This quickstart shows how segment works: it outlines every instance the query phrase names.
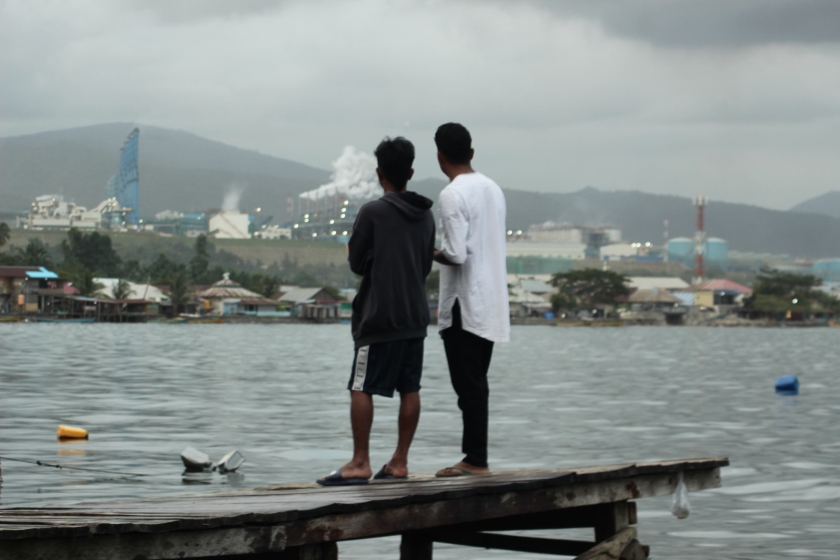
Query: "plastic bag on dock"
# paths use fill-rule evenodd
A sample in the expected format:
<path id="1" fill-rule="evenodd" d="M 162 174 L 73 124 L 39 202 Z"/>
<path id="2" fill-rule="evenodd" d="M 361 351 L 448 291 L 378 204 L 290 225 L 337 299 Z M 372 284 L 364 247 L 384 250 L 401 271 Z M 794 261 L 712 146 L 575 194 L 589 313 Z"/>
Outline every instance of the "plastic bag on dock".
<path id="1" fill-rule="evenodd" d="M 688 517 L 690 513 L 690 505 L 688 497 L 688 491 L 683 479 L 683 474 L 681 471 L 678 475 L 677 485 L 674 492 L 671 510 L 672 514 L 679 519 L 684 519 Z"/>

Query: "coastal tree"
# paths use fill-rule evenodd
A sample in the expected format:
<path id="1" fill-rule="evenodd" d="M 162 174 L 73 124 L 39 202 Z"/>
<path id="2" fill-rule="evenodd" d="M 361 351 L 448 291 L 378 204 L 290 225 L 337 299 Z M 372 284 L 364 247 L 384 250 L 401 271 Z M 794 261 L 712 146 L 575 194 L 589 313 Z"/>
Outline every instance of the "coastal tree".
<path id="1" fill-rule="evenodd" d="M 599 305 L 616 304 L 616 298 L 629 295 L 630 291 L 627 285 L 629 278 L 625 275 L 612 271 L 589 268 L 563 273 L 558 273 L 553 276 L 551 284 L 558 288 L 558 292 L 552 296 L 552 305 L 555 310 L 566 309 L 570 310 L 588 308 Z"/>
<path id="2" fill-rule="evenodd" d="M 130 259 L 124 262 L 120 276 L 129 280 L 137 282 L 146 282 L 149 280 L 147 270 L 137 259 Z"/>
<path id="3" fill-rule="evenodd" d="M 258 293 L 267 298 L 272 298 L 277 292 L 281 284 L 281 282 L 279 278 L 275 276 L 267 274 L 257 274 L 257 278 L 250 284 L 249 289 Z"/>
<path id="4" fill-rule="evenodd" d="M 169 287 L 169 294 L 172 305 L 172 310 L 173 316 L 177 316 L 181 311 L 188 300 L 189 296 L 189 287 L 187 275 L 184 270 L 180 270 L 172 275 L 168 281 Z"/>
<path id="5" fill-rule="evenodd" d="M 95 297 L 104 286 L 100 283 L 95 281 L 93 272 L 86 268 L 78 268 L 70 278 L 73 284 L 79 291 L 81 296 Z"/>
<path id="6" fill-rule="evenodd" d="M 24 249 L 18 249 L 18 264 L 25 266 L 39 266 L 47 268 L 52 268 L 53 264 L 49 248 L 44 242 L 37 238 L 31 238 Z"/>
<path id="7" fill-rule="evenodd" d="M 131 294 L 132 290 L 130 284 L 127 280 L 123 278 L 119 278 L 113 289 L 113 298 L 117 300 L 123 300 L 128 299 Z"/>
<path id="8" fill-rule="evenodd" d="M 230 274 L 230 278 L 245 288 L 258 293 L 267 298 L 274 297 L 283 281 L 276 275 L 260 272 L 233 271 Z M 223 271 L 218 271 L 213 278 L 221 278 L 223 275 Z"/>
<path id="9" fill-rule="evenodd" d="M 121 259 L 114 249 L 110 237 L 95 231 L 90 233 L 83 233 L 75 228 L 71 228 L 66 239 L 62 241 L 61 248 L 63 253 L 65 266 L 80 266 L 92 272 L 95 276 L 114 277 L 120 274 L 121 264 Z"/>
<path id="10" fill-rule="evenodd" d="M 165 254 L 161 253 L 148 267 L 147 272 L 148 276 L 153 284 L 162 284 L 166 283 L 174 276 L 180 272 L 185 272 L 185 266 L 174 262 L 168 258 Z"/>
<path id="11" fill-rule="evenodd" d="M 822 295 L 816 288 L 821 285 L 821 280 L 813 275 L 806 275 L 780 271 L 766 268 L 759 273 L 753 286 L 753 294 L 744 300 L 745 307 L 766 313 L 780 314 L 790 312 L 809 313 L 816 310 L 816 307 L 824 308 Z M 831 302 L 827 300 L 824 302 L 831 306 Z"/>
<path id="12" fill-rule="evenodd" d="M 9 225 L 5 222 L 0 222 L 0 247 L 5 246 L 9 241 L 11 235 Z"/>
<path id="13" fill-rule="evenodd" d="M 202 234 L 196 238 L 195 247 L 195 254 L 190 261 L 189 266 L 189 271 L 192 282 L 197 283 L 203 283 L 207 281 L 207 275 L 210 263 L 209 258 L 207 236 Z"/>

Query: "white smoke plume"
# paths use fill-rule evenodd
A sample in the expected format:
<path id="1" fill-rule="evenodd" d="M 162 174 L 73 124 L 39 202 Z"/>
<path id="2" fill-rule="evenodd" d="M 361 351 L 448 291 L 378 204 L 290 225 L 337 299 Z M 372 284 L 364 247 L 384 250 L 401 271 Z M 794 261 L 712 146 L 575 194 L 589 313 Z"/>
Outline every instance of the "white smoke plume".
<path id="1" fill-rule="evenodd" d="M 222 204 L 222 210 L 226 212 L 231 211 L 239 211 L 239 204 L 242 194 L 247 186 L 247 184 L 236 182 L 230 183 Z"/>
<path id="2" fill-rule="evenodd" d="M 378 182 L 375 171 L 377 164 L 375 157 L 359 150 L 352 146 L 346 146 L 339 158 L 332 163 L 334 169 L 330 182 L 310 191 L 301 194 L 300 197 L 315 200 L 322 198 L 341 194 L 350 199 L 369 199 L 382 192 Z"/>

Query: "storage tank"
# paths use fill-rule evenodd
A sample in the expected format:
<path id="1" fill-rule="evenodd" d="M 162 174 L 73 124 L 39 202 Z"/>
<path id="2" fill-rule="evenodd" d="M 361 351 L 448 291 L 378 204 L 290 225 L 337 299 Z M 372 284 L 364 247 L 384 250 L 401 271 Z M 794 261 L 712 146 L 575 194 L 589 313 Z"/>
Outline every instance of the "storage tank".
<path id="1" fill-rule="evenodd" d="M 704 244 L 704 259 L 710 261 L 726 261 L 728 258 L 728 244 L 725 240 L 718 238 L 708 238 Z"/>
<path id="2" fill-rule="evenodd" d="M 832 259 L 822 259 L 814 262 L 813 267 L 813 274 L 825 282 L 840 282 L 840 258 L 836 258 Z"/>
<path id="3" fill-rule="evenodd" d="M 694 241 L 691 239 L 683 237 L 677 237 L 669 240 L 666 245 L 669 261 L 683 262 L 691 260 L 694 255 Z"/>

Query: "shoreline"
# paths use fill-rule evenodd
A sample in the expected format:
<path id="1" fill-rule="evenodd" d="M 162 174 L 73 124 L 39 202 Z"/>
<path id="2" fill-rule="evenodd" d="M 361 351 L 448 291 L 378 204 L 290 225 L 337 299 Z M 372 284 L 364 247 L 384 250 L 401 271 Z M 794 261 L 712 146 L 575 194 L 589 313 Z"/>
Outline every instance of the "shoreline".
<path id="1" fill-rule="evenodd" d="M 349 324 L 351 320 L 343 318 L 262 317 L 250 316 L 195 317 L 157 318 L 147 320 L 118 322 L 108 321 L 93 321 L 74 319 L 60 319 L 29 315 L 27 316 L 0 316 L 0 325 L 18 323 L 30 324 L 34 323 L 55 324 L 163 324 L 168 325 L 197 324 Z M 523 318 L 519 317 L 510 319 L 511 326 L 597 327 L 626 327 L 649 326 L 690 327 L 716 327 L 731 328 L 735 327 L 760 328 L 840 328 L 840 323 L 832 322 L 808 323 L 760 320 L 750 321 L 746 320 L 732 321 L 721 320 L 685 325 L 669 325 L 653 321 L 612 319 L 583 321 L 584 320 L 563 320 L 534 317 Z M 437 321 L 433 319 L 429 326 L 437 325 Z"/>

